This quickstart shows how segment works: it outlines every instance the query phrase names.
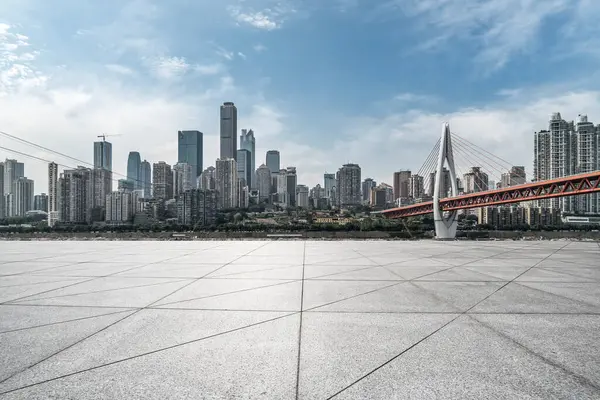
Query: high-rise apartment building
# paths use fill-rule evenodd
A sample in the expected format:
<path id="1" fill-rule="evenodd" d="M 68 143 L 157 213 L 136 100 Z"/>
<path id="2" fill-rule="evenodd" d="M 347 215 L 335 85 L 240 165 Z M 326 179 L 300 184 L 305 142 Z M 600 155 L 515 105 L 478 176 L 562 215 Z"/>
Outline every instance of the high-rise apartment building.
<path id="1" fill-rule="evenodd" d="M 417 174 L 411 176 L 409 184 L 409 197 L 415 199 L 419 199 L 425 196 L 424 184 L 424 177 Z"/>
<path id="2" fill-rule="evenodd" d="M 138 194 L 134 191 L 116 191 L 107 195 L 106 202 L 106 222 L 110 224 L 118 224 L 131 223 L 137 210 Z"/>
<path id="3" fill-rule="evenodd" d="M 0 161 L 0 219 L 6 218 L 5 217 L 5 204 L 4 183 L 4 163 Z"/>
<path id="4" fill-rule="evenodd" d="M 575 130 L 574 123 L 563 120 L 560 113 L 556 112 L 551 115 L 548 130 L 543 130 L 534 133 L 534 169 L 533 180 L 538 181 L 558 178 L 571 175 L 576 173 L 577 155 L 577 137 Z M 538 206 L 546 208 L 559 209 L 565 212 L 574 212 L 576 200 L 573 196 L 557 198 L 541 200 L 537 201 Z"/>
<path id="5" fill-rule="evenodd" d="M 588 120 L 587 115 L 579 114 L 575 127 L 576 139 L 576 173 L 587 173 L 600 170 L 600 125 L 595 126 Z M 595 214 L 600 213 L 600 194 L 595 193 L 585 195 L 577 196 L 574 200 L 575 211 L 586 214 Z"/>
<path id="6" fill-rule="evenodd" d="M 34 181 L 25 177 L 19 177 L 14 183 L 13 195 L 14 201 L 14 216 L 25 216 L 27 212 L 34 209 Z"/>
<path id="7" fill-rule="evenodd" d="M 203 133 L 195 130 L 188 131 L 178 131 L 178 163 L 183 163 L 191 165 L 194 181 L 194 188 L 197 188 L 197 182 L 203 170 Z"/>
<path id="8" fill-rule="evenodd" d="M 225 159 L 217 159 L 215 171 L 216 179 L 216 184 L 218 195 L 218 204 L 220 209 L 238 208 L 239 195 L 238 193 L 239 187 L 237 172 L 237 164 L 235 159 L 231 158 Z"/>
<path id="9" fill-rule="evenodd" d="M 173 166 L 173 184 L 174 196 L 176 197 L 180 195 L 184 192 L 188 190 L 195 189 L 196 187 L 197 178 L 195 174 L 196 172 L 193 166 L 189 164 L 185 163 L 178 163 Z"/>
<path id="10" fill-rule="evenodd" d="M 15 208 L 16 204 L 14 195 L 15 191 L 14 185 L 17 179 L 24 177 L 24 164 L 14 159 L 6 159 L 4 163 L 3 185 L 4 195 L 4 213 L 5 217 L 17 216 Z"/>
<path id="11" fill-rule="evenodd" d="M 223 160 L 230 158 L 237 160 L 237 109 L 233 102 L 225 102 L 220 108 L 220 159 Z"/>
<path id="12" fill-rule="evenodd" d="M 339 170 L 337 176 L 337 184 L 336 186 L 338 191 L 339 205 L 341 207 L 347 207 L 360 205 L 362 201 L 361 182 L 361 167 L 357 164 L 345 164 Z"/>
<path id="13" fill-rule="evenodd" d="M 287 169 L 280 169 L 279 173 L 276 176 L 276 186 L 277 202 L 283 205 L 288 206 L 288 195 L 287 191 L 288 187 L 287 178 Z"/>
<path id="14" fill-rule="evenodd" d="M 171 166 L 163 161 L 153 164 L 152 180 L 153 184 L 153 198 L 159 200 L 169 200 L 173 198 L 173 174 Z"/>
<path id="15" fill-rule="evenodd" d="M 411 174 L 411 170 L 403 170 L 401 171 L 394 172 L 393 179 L 393 183 L 394 201 L 400 198 L 405 199 L 409 197 L 409 191 Z"/>
<path id="16" fill-rule="evenodd" d="M 200 189 L 207 190 L 216 190 L 216 169 L 212 166 L 207 167 L 202 173 L 200 181 Z"/>
<path id="17" fill-rule="evenodd" d="M 140 176 L 142 195 L 143 198 L 146 199 L 152 198 L 152 171 L 150 163 L 146 159 L 140 163 Z"/>
<path id="18" fill-rule="evenodd" d="M 514 166 L 507 172 L 502 174 L 500 184 L 501 188 L 504 188 L 517 185 L 526 184 L 525 166 Z M 489 189 L 492 190 L 497 189 L 493 181 L 489 181 Z"/>
<path id="19" fill-rule="evenodd" d="M 127 179 L 133 182 L 134 186 L 134 190 L 143 190 L 143 186 L 141 178 L 141 157 L 139 152 L 135 151 L 131 151 L 128 156 L 127 167 Z"/>
<path id="20" fill-rule="evenodd" d="M 439 196 L 440 198 L 444 198 L 448 197 L 451 187 L 452 181 L 451 183 L 450 173 L 448 169 L 444 167 L 442 170 L 442 179 Z M 426 185 L 427 189 L 426 191 L 426 195 L 432 198 L 435 190 L 435 179 L 436 171 L 430 173 Z"/>
<path id="21" fill-rule="evenodd" d="M 58 180 L 59 176 L 58 171 L 58 166 L 55 162 L 48 163 L 48 211 L 49 213 L 58 211 Z"/>
<path id="22" fill-rule="evenodd" d="M 324 197 L 330 199 L 332 196 L 332 190 L 335 188 L 336 184 L 336 174 L 332 173 L 325 173 L 324 176 L 324 185 L 323 187 L 325 192 Z"/>
<path id="23" fill-rule="evenodd" d="M 246 149 L 237 149 L 237 169 L 238 179 L 243 180 L 245 186 L 250 186 L 252 179 L 251 152 Z"/>
<path id="24" fill-rule="evenodd" d="M 36 210 L 47 212 L 49 212 L 48 207 L 48 195 L 44 193 L 42 193 L 38 195 L 34 195 L 33 209 Z"/>
<path id="25" fill-rule="evenodd" d="M 112 189 L 112 171 L 108 169 L 100 167 L 95 167 L 93 170 L 93 207 L 95 208 L 104 209 L 106 205 L 106 196 L 111 193 Z"/>
<path id="26" fill-rule="evenodd" d="M 276 150 L 268 150 L 266 154 L 266 164 L 267 166 L 270 170 L 272 175 L 278 174 L 281 168 L 280 165 L 280 152 Z"/>
<path id="27" fill-rule="evenodd" d="M 247 150 L 250 152 L 250 179 L 248 183 L 251 189 L 257 189 L 255 174 L 256 169 L 255 160 L 256 156 L 255 145 L 255 138 L 253 130 L 251 128 L 250 130 L 242 129 L 240 137 L 240 149 Z"/>
<path id="28" fill-rule="evenodd" d="M 256 170 L 256 178 L 257 188 L 259 192 L 259 200 L 264 201 L 268 200 L 271 192 L 271 171 L 267 165 L 263 164 Z"/>
<path id="29" fill-rule="evenodd" d="M 91 222 L 91 211 L 93 207 L 93 194 L 94 190 L 93 179 L 93 170 L 80 166 L 76 169 L 68 170 L 64 170 L 59 179 L 58 186 L 58 203 L 59 219 L 62 223 L 71 224 L 82 224 Z"/>
<path id="30" fill-rule="evenodd" d="M 482 167 L 471 167 L 470 171 L 463 176 L 463 185 L 464 193 L 472 193 L 484 191 L 488 191 L 488 175 L 480 169 Z"/>
<path id="31" fill-rule="evenodd" d="M 218 193 L 214 190 L 193 189 L 184 192 L 177 200 L 177 213 L 178 223 L 189 226 L 209 226 L 214 224 L 216 220 L 216 214 L 218 198 Z"/>
<path id="32" fill-rule="evenodd" d="M 371 178 L 366 178 L 362 183 L 361 189 L 362 195 L 362 202 L 365 204 L 369 204 L 371 201 L 371 190 L 377 186 L 376 181 Z"/>

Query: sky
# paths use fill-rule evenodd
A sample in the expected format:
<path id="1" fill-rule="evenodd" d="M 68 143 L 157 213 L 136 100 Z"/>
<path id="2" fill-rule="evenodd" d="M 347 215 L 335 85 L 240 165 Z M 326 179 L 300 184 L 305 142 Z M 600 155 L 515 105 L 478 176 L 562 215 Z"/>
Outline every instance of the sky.
<path id="1" fill-rule="evenodd" d="M 452 131 L 515 165 L 524 165 L 532 173 L 533 132 L 546 128 L 550 113 L 559 111 L 569 121 L 584 113 L 595 123 L 600 123 L 600 24 L 600 2 L 594 0 L 348 0 L 90 0 L 3 0 L 0 4 L 0 130 L 86 162 L 93 162 L 93 142 L 102 134 L 112 135 L 114 172 L 126 173 L 127 154 L 135 150 L 150 162 L 177 162 L 177 130 L 201 130 L 204 134 L 204 168 L 213 164 L 218 155 L 219 105 L 232 100 L 238 108 L 238 129 L 253 129 L 256 137 L 256 167 L 263 163 L 267 149 L 280 150 L 282 167 L 297 166 L 298 183 L 312 186 L 323 181 L 323 172 L 335 172 L 343 163 L 359 163 L 363 177 L 392 184 L 393 171 L 404 169 L 418 171 L 440 135 L 443 123 L 448 120 Z M 0 149 L 0 160 L 10 156 L 26 163 L 25 174 L 36 181 L 36 193 L 48 190 L 45 163 Z M 0 137 L 0 146 L 73 167 L 78 162 Z"/>

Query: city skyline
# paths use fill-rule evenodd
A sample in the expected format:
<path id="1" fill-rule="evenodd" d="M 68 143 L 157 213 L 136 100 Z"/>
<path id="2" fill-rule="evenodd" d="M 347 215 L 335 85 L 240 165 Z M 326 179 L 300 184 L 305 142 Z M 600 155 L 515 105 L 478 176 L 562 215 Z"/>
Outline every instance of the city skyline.
<path id="1" fill-rule="evenodd" d="M 0 108 L 11 117 L 2 122 L 1 130 L 53 149 L 67 149 L 70 156 L 90 161 L 89 142 L 101 133 L 122 135 L 112 139 L 114 170 L 125 174 L 128 151 L 138 150 L 149 162 L 172 161 L 177 144 L 173 132 L 194 128 L 204 133 L 204 168 L 219 157 L 219 124 L 216 106 L 232 100 L 239 109 L 238 128 L 252 128 L 257 135 L 257 168 L 266 149 L 279 149 L 283 167 L 298 166 L 298 182 L 311 186 L 321 181 L 322 174 L 350 161 L 361 165 L 365 174 L 377 180 L 390 182 L 393 170 L 418 168 L 443 121 L 450 120 L 454 131 L 516 165 L 525 165 L 529 175 L 532 171 L 532 133 L 544 126 L 549 114 L 557 110 L 572 120 L 580 113 L 588 113 L 591 121 L 599 121 L 600 95 L 595 83 L 597 58 L 589 54 L 595 47 L 590 31 L 596 24 L 588 20 L 598 6 L 581 0 L 556 0 L 550 8 L 542 2 L 479 1 L 466 11 L 454 2 L 430 1 L 418 9 L 413 2 L 306 2 L 289 0 L 276 7 L 271 0 L 175 3 L 167 6 L 155 0 L 136 0 L 60 7 L 60 14 L 41 0 L 29 0 L 26 6 L 14 1 L 0 5 L 0 58 Z M 40 181 L 45 168 L 30 162 L 32 179 Z M 210 15 L 208 23 L 197 25 L 196 15 Z M 538 61 L 542 55 L 546 60 L 541 68 Z M 347 44 L 349 40 L 357 45 L 351 50 Z M 485 21 L 484 27 L 469 21 Z"/>

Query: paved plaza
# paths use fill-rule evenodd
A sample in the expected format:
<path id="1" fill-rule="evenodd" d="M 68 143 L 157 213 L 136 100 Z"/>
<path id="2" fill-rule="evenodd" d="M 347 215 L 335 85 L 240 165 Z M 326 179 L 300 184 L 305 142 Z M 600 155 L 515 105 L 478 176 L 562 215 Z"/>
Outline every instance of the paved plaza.
<path id="1" fill-rule="evenodd" d="M 148 242 L 0 241 L 0 399 L 464 399 L 600 399 L 600 245 L 592 242 L 544 241 L 452 241 L 194 241 Z"/>

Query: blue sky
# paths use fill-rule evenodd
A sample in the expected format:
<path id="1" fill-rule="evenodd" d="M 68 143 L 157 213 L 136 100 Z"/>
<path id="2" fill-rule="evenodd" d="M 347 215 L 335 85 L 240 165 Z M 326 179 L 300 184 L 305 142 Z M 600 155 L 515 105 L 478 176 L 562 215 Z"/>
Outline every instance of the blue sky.
<path id="1" fill-rule="evenodd" d="M 592 0 L 384 0 L 197 0 L 109 0 L 101 2 L 74 0 L 3 0 L 0 11 L 0 129 L 84 160 L 92 160 L 92 141 L 102 132 L 123 134 L 113 139 L 115 171 L 124 172 L 128 151 L 137 150 L 149 161 L 175 162 L 177 129 L 197 129 L 205 132 L 205 168 L 217 158 L 218 108 L 223 101 L 234 101 L 239 108 L 239 128 L 253 128 L 257 137 L 257 167 L 268 148 L 280 149 L 284 166 L 296 165 L 300 182 L 311 186 L 322 181 L 323 171 L 333 172 L 344 162 L 360 163 L 364 176 L 391 183 L 393 171 L 406 168 L 418 170 L 438 136 L 443 122 L 447 120 L 454 131 L 531 172 L 533 131 L 543 129 L 550 113 L 560 111 L 566 119 L 573 119 L 580 113 L 587 113 L 592 121 L 600 122 L 598 80 L 600 53 L 600 4 Z M 37 180 L 36 191 L 46 190 L 44 163 L 26 159 L 26 174 Z M 20 150 L 33 150 L 4 140 L 2 145 Z M 34 154 L 44 158 L 58 158 L 39 151 Z M 74 161 L 56 159 L 70 166 Z"/>

